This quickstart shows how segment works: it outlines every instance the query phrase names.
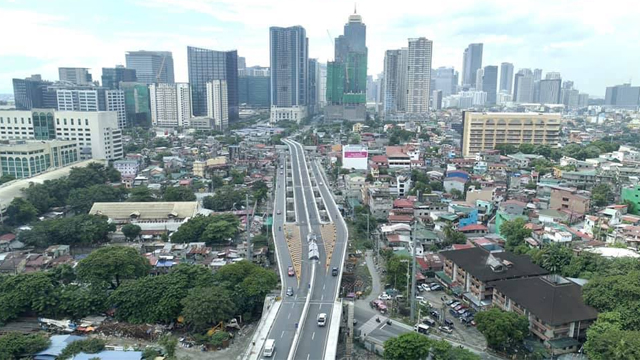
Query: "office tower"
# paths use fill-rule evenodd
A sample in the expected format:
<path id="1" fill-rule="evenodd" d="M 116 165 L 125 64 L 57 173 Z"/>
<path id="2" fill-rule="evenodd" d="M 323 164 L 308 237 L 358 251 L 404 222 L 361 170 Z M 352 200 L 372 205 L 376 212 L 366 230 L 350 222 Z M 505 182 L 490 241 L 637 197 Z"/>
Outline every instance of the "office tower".
<path id="1" fill-rule="evenodd" d="M 553 76 L 553 78 L 549 78 L 549 75 L 555 73 L 548 73 L 546 78 L 544 80 L 540 80 L 539 85 L 540 88 L 539 103 L 544 104 L 561 104 L 561 88 L 562 82 L 561 78 Z"/>
<path id="2" fill-rule="evenodd" d="M 547 113 L 543 114 L 535 113 L 495 113 L 463 112 L 463 130 L 461 144 L 462 156 L 471 156 L 485 150 L 494 149 L 497 144 L 512 144 L 517 146 L 524 143 L 528 143 L 536 145 L 547 145 L 554 147 L 558 145 L 560 138 L 561 114 L 555 113 Z"/>
<path id="3" fill-rule="evenodd" d="M 579 93 L 578 98 L 578 108 L 584 108 L 588 107 L 589 103 L 589 95 L 586 93 Z"/>
<path id="4" fill-rule="evenodd" d="M 65 89 L 59 89 L 56 91 L 57 99 L 57 109 L 61 111 L 88 111 L 93 112 L 101 110 L 106 110 L 106 106 L 100 106 L 101 101 L 100 97 L 101 93 L 97 90 Z"/>
<path id="5" fill-rule="evenodd" d="M 439 90 L 442 91 L 443 97 L 446 97 L 456 93 L 457 86 L 458 82 L 458 72 L 451 67 L 440 67 L 435 70 L 434 74 L 435 84 L 435 90 Z"/>
<path id="6" fill-rule="evenodd" d="M 109 89 L 119 89 L 119 82 L 137 82 L 136 69 L 129 69 L 117 64 L 115 68 L 102 68 L 102 76 L 101 78 L 103 87 Z"/>
<path id="7" fill-rule="evenodd" d="M 247 75 L 238 77 L 239 85 L 239 103 L 241 107 L 256 108 L 263 108 L 268 109 L 270 106 L 270 76 L 256 76 L 248 75 L 251 72 L 245 72 Z"/>
<path id="8" fill-rule="evenodd" d="M 167 51 L 130 51 L 125 54 L 126 62 L 126 68 L 135 70 L 138 82 L 148 85 L 155 83 L 168 83 L 172 84 L 175 82 L 174 77 L 174 67 L 172 53 Z"/>
<path id="9" fill-rule="evenodd" d="M 319 85 L 318 91 L 319 103 L 320 107 L 324 107 L 326 105 L 327 101 L 327 64 L 323 63 L 319 63 L 319 79 L 318 87 Z"/>
<path id="10" fill-rule="evenodd" d="M 151 115 L 149 89 L 147 84 L 138 82 L 120 82 L 120 90 L 123 90 L 125 94 L 125 106 L 127 117 L 127 125 L 135 127 L 149 127 L 151 124 Z"/>
<path id="11" fill-rule="evenodd" d="M 246 61 L 245 57 L 240 57 L 239 55 L 238 59 L 237 66 L 239 73 L 244 71 L 246 68 Z"/>
<path id="12" fill-rule="evenodd" d="M 482 67 L 483 45 L 482 43 L 476 43 L 474 44 L 470 44 L 465 50 L 463 55 L 462 82 L 463 87 L 476 87 L 476 80 L 477 70 Z"/>
<path id="13" fill-rule="evenodd" d="M 307 103 L 308 110 L 308 114 L 311 115 L 315 114 L 317 112 L 318 104 L 318 86 L 319 76 L 318 59 L 309 59 L 308 68 L 308 78 L 307 82 L 308 88 L 308 105 Z"/>
<path id="14" fill-rule="evenodd" d="M 127 121 L 125 101 L 125 96 L 124 91 L 120 90 L 106 90 L 104 91 L 106 110 L 109 111 L 116 111 L 118 119 L 118 127 L 121 129 L 127 127 Z"/>
<path id="15" fill-rule="evenodd" d="M 500 69 L 500 85 L 499 90 L 507 93 L 512 94 L 513 84 L 513 77 L 514 67 L 512 63 L 502 62 Z"/>
<path id="16" fill-rule="evenodd" d="M 513 101 L 517 103 L 529 103 L 533 102 L 534 92 L 534 81 L 533 74 L 530 69 L 521 69 L 515 76 Z"/>
<path id="17" fill-rule="evenodd" d="M 398 111 L 398 89 L 399 73 L 404 70 L 400 67 L 401 55 L 401 50 L 387 50 L 385 53 L 384 64 L 383 87 L 383 97 L 382 102 L 383 104 L 382 109 L 385 114 L 390 114 Z"/>
<path id="18" fill-rule="evenodd" d="M 243 76 L 264 77 L 269 77 L 270 75 L 270 68 L 268 67 L 254 66 L 253 67 L 249 67 L 244 69 L 244 75 L 240 75 L 238 76 Z"/>
<path id="19" fill-rule="evenodd" d="M 432 50 L 433 42 L 423 37 L 417 38 L 409 39 L 408 54 L 407 79 L 407 113 L 416 114 L 427 114 L 429 109 L 431 71 L 432 65 Z"/>
<path id="20" fill-rule="evenodd" d="M 534 69 L 533 76 L 533 93 L 532 102 L 537 103 L 541 102 L 540 101 L 540 82 L 542 79 L 542 69 Z"/>
<path id="21" fill-rule="evenodd" d="M 0 125 L 11 119 L 25 119 L 25 122 L 14 122 L 12 130 L 0 132 L 0 140 L 63 140 L 76 142 L 79 152 L 79 160 L 96 159 L 116 160 L 123 157 L 123 146 L 121 132 L 118 126 L 118 114 L 113 111 L 60 111 L 49 109 L 32 109 L 31 111 L 17 110 L 0 111 Z"/>
<path id="22" fill-rule="evenodd" d="M 496 103 L 497 92 L 498 70 L 498 66 L 486 66 L 483 71 L 482 84 L 482 91 L 487 93 L 486 105 L 495 105 Z"/>
<path id="23" fill-rule="evenodd" d="M 178 83 L 174 84 L 153 84 L 149 85 L 151 116 L 153 125 L 160 127 L 168 127 L 172 128 L 185 126 L 191 117 L 191 110 L 190 91 L 189 84 L 185 83 Z"/>
<path id="24" fill-rule="evenodd" d="M 432 96 L 433 105 L 432 105 L 435 110 L 439 110 L 442 109 L 443 92 L 440 90 L 434 90 Z"/>
<path id="25" fill-rule="evenodd" d="M 397 90 L 397 111 L 402 112 L 407 112 L 407 101 L 408 81 L 407 77 L 408 75 L 408 49 L 409 48 L 405 47 L 400 49 L 399 70 L 397 75 L 398 79 Z"/>
<path id="26" fill-rule="evenodd" d="M 366 101 L 369 102 L 376 103 L 377 101 L 377 96 L 376 98 L 377 90 L 377 80 L 374 80 L 373 76 L 369 75 L 367 76 L 366 95 Z"/>
<path id="27" fill-rule="evenodd" d="M 484 72 L 485 71 L 481 68 L 476 71 L 475 90 L 478 91 L 482 91 L 482 80 Z"/>
<path id="28" fill-rule="evenodd" d="M 228 103 L 225 109 L 228 109 L 227 119 L 232 120 L 237 120 L 239 111 L 238 104 L 238 88 L 237 51 L 216 51 L 188 46 L 188 63 L 189 83 L 191 87 L 192 95 L 193 116 L 206 116 L 209 112 L 207 105 L 207 87 L 206 83 L 215 80 L 225 80 Z"/>
<path id="29" fill-rule="evenodd" d="M 620 85 L 618 85 L 606 88 L 605 105 L 610 107 L 627 108 L 632 109 L 637 108 L 640 103 L 640 86 L 632 86 L 628 83 Z"/>
<path id="30" fill-rule="evenodd" d="M 282 120 L 301 121 L 306 116 L 308 69 L 308 42 L 305 29 L 299 25 L 287 28 L 277 27 L 270 27 L 270 45 L 271 91 L 271 122 L 276 122 Z"/>
<path id="31" fill-rule="evenodd" d="M 207 116 L 214 120 L 215 129 L 223 131 L 228 127 L 229 114 L 228 103 L 229 105 L 228 96 L 228 89 L 226 80 L 213 80 L 206 83 L 207 109 Z"/>
<path id="32" fill-rule="evenodd" d="M 534 81 L 538 81 L 542 80 L 542 69 L 534 69 L 533 74 Z"/>
<path id="33" fill-rule="evenodd" d="M 77 85 L 86 85 L 92 83 L 92 76 L 89 72 L 89 68 L 80 68 L 62 67 L 58 68 L 59 74 L 59 80 L 62 81 L 70 82 Z"/>
<path id="34" fill-rule="evenodd" d="M 51 82 L 43 81 L 40 75 L 33 75 L 24 79 L 12 79 L 13 85 L 15 106 L 17 110 L 28 110 L 34 108 L 45 108 L 43 96 L 46 91 L 47 86 L 52 84 Z"/>
<path id="35" fill-rule="evenodd" d="M 327 78 L 327 105 L 324 110 L 325 119 L 332 120 L 364 121 L 366 117 L 366 100 L 368 51 L 366 45 L 366 26 L 362 21 L 362 17 L 355 13 L 349 16 L 348 22 L 344 26 L 344 34 L 335 39 L 335 54 L 334 61 L 328 63 Z"/>
<path id="36" fill-rule="evenodd" d="M 561 74 L 558 72 L 549 72 L 545 74 L 545 79 L 548 80 L 554 80 L 561 79 Z"/>

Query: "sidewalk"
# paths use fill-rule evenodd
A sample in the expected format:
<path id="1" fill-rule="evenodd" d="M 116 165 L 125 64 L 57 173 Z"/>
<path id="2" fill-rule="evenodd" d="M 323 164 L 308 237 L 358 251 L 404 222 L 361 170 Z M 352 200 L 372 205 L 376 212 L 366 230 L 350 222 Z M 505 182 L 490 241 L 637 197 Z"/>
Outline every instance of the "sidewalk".
<path id="1" fill-rule="evenodd" d="M 372 289 L 370 294 L 365 298 L 361 300 L 368 306 L 369 302 L 376 299 L 381 293 L 381 282 L 379 273 L 376 270 L 373 257 L 373 253 L 371 250 L 367 250 L 365 254 L 365 260 L 370 274 L 372 278 Z"/>

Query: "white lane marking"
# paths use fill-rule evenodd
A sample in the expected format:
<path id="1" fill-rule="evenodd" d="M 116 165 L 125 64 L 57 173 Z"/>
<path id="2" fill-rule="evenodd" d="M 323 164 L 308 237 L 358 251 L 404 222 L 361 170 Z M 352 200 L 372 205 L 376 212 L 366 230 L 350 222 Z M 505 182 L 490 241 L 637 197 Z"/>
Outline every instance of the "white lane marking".
<path id="1" fill-rule="evenodd" d="M 385 324 L 381 326 L 380 329 L 381 330 L 386 326 L 388 325 L 386 324 Z"/>
<path id="2" fill-rule="evenodd" d="M 308 354 L 306 359 L 309 360 L 310 358 L 310 354 Z"/>
<path id="3" fill-rule="evenodd" d="M 287 318 L 290 319 L 291 315 L 291 313 L 289 313 Z"/>
<path id="4" fill-rule="evenodd" d="M 315 334 L 315 332 L 313 332 L 312 335 L 312 340 L 314 340 Z"/>
<path id="5" fill-rule="evenodd" d="M 283 331 L 282 330 L 281 337 L 282 338 L 285 332 Z"/>
<path id="6" fill-rule="evenodd" d="M 326 286 L 326 284 L 323 285 L 323 290 L 325 290 Z"/>
<path id="7" fill-rule="evenodd" d="M 325 300 L 324 299 L 324 295 L 325 294 L 321 295 L 321 301 Z"/>

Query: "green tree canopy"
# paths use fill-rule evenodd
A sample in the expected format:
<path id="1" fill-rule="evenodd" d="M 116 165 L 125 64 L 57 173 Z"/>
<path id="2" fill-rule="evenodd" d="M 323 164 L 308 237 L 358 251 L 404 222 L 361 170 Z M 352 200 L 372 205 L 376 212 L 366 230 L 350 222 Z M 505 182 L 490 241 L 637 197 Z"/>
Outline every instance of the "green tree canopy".
<path id="1" fill-rule="evenodd" d="M 223 186 L 216 191 L 213 196 L 208 196 L 203 199 L 203 206 L 208 209 L 216 211 L 228 211 L 234 208 L 239 209 L 245 205 L 245 190 L 236 190 L 231 186 Z"/>
<path id="2" fill-rule="evenodd" d="M 524 316 L 519 315 L 513 312 L 507 312 L 503 311 L 498 308 L 492 308 L 489 310 L 477 313 L 475 319 L 478 329 L 485 337 L 489 347 L 501 350 L 506 349 L 522 342 L 529 332 L 529 324 L 528 319 Z"/>
<path id="3" fill-rule="evenodd" d="M 63 360 L 72 358 L 74 356 L 82 352 L 89 354 L 95 354 L 100 352 L 105 349 L 105 341 L 101 339 L 95 338 L 90 338 L 88 339 L 78 340 L 67 345 L 63 350 L 58 356 L 57 359 Z"/>
<path id="4" fill-rule="evenodd" d="M 79 188 L 73 189 L 69 192 L 69 196 L 67 202 L 70 207 L 77 213 L 88 213 L 92 206 L 96 202 L 115 202 L 124 201 L 126 194 L 126 189 L 119 187 L 115 187 L 104 184 L 100 184 L 96 185 L 93 185 L 87 188 Z"/>
<path id="5" fill-rule="evenodd" d="M 524 239 L 531 236 L 531 229 L 525 228 L 526 222 L 523 218 L 517 218 L 510 221 L 506 221 L 501 225 L 500 230 L 501 235 L 506 239 L 506 249 L 512 251 L 519 246 L 524 243 Z"/>
<path id="6" fill-rule="evenodd" d="M 465 244 L 467 241 L 465 234 L 461 232 L 454 228 L 453 224 L 447 224 L 443 230 L 445 237 L 445 241 L 443 245 L 445 246 L 449 246 L 453 244 Z"/>
<path id="7" fill-rule="evenodd" d="M 7 208 L 6 212 L 7 218 L 7 223 L 15 226 L 20 225 L 27 224 L 36 219 L 38 214 L 38 210 L 35 206 L 25 199 L 21 197 L 15 197 L 12 201 Z"/>
<path id="8" fill-rule="evenodd" d="M 235 302 L 230 291 L 216 287 L 203 287 L 190 290 L 188 295 L 182 299 L 181 303 L 183 307 L 182 314 L 186 323 L 195 331 L 202 332 L 221 321 L 227 321 L 234 317 L 236 309 Z"/>
<path id="9" fill-rule="evenodd" d="M 53 219 L 37 222 L 32 225 L 32 230 L 21 231 L 18 235 L 18 239 L 28 245 L 40 248 L 45 248 L 51 245 L 60 244 L 73 245 L 71 246 L 98 244 L 105 242 L 109 232 L 115 231 L 115 225 L 109 223 L 107 216 L 82 214 L 68 218 Z"/>
<path id="10" fill-rule="evenodd" d="M 196 197 L 194 193 L 190 188 L 181 186 L 177 187 L 167 187 L 164 193 L 163 198 L 164 201 L 174 202 L 177 201 L 195 201 Z"/>
<path id="11" fill-rule="evenodd" d="M 610 186 L 606 183 L 601 183 L 593 187 L 591 191 L 591 196 L 592 200 L 596 206 L 605 206 L 609 204 L 613 201 L 614 195 L 612 190 Z"/>
<path id="12" fill-rule="evenodd" d="M 222 214 L 209 216 L 197 215 L 184 224 L 173 234 L 171 238 L 173 242 L 180 243 L 204 241 L 209 244 L 224 243 L 228 240 L 234 238 L 237 234 L 240 223 L 237 217 L 232 214 Z"/>
<path id="13" fill-rule="evenodd" d="M 634 330 L 624 330 L 622 315 L 617 312 L 600 313 L 596 322 L 590 326 L 587 332 L 587 341 L 584 345 L 584 350 L 590 359 L 595 360 L 617 360 L 640 359 L 640 331 Z"/>
<path id="14" fill-rule="evenodd" d="M 147 275 L 151 269 L 148 260 L 137 252 L 134 248 L 121 246 L 107 246 L 94 251 L 78 263 L 77 268 L 78 279 L 94 284 L 105 283 L 109 284 L 114 289 L 121 285 L 122 280 L 129 279 L 135 279 Z"/>
<path id="15" fill-rule="evenodd" d="M 49 338 L 41 334 L 24 334 L 16 332 L 10 332 L 0 337 L 0 359 L 6 360 L 22 358 L 25 355 L 32 355 L 46 349 L 50 344 Z"/>
<path id="16" fill-rule="evenodd" d="M 121 230 L 123 234 L 127 239 L 131 241 L 138 237 L 140 235 L 141 231 L 141 227 L 135 224 L 126 224 L 122 226 Z"/>
<path id="17" fill-rule="evenodd" d="M 153 192 L 148 187 L 144 186 L 138 186 L 133 188 L 130 192 L 129 199 L 128 197 L 127 201 L 132 202 L 153 202 L 157 200 L 154 196 Z"/>
<path id="18" fill-rule="evenodd" d="M 391 360 L 422 360 L 427 358 L 429 354 L 432 345 L 432 341 L 427 337 L 415 332 L 409 332 L 394 338 L 387 339 L 384 343 L 384 359 Z"/>
<path id="19" fill-rule="evenodd" d="M 254 183 L 251 188 L 252 196 L 252 198 L 260 203 L 262 203 L 267 197 L 268 191 L 268 187 L 266 183 L 262 180 L 259 180 Z"/>
<path id="20" fill-rule="evenodd" d="M 562 274 L 565 267 L 569 265 L 574 255 L 570 249 L 564 246 L 557 244 L 552 244 L 543 248 L 533 256 L 532 260 L 538 265 L 552 273 L 558 274 Z"/>

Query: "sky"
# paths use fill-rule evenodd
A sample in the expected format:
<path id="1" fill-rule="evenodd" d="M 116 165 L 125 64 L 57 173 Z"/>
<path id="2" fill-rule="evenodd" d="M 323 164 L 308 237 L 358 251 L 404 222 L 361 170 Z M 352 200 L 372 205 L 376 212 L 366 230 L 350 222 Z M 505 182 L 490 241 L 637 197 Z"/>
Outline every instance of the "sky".
<path id="1" fill-rule="evenodd" d="M 187 82 L 187 45 L 219 50 L 238 50 L 239 56 L 244 56 L 248 65 L 269 66 L 269 27 L 301 25 L 308 31 L 310 57 L 326 62 L 333 59 L 333 38 L 343 33 L 343 27 L 354 8 L 354 2 L 338 0 L 13 0 L 0 0 L 0 93 L 13 93 L 11 78 L 21 78 L 41 73 L 46 80 L 58 80 L 57 67 L 89 67 L 95 79 L 100 79 L 102 68 L 125 63 L 125 52 L 135 50 L 173 51 L 176 81 Z M 559 71 L 564 80 L 573 80 L 576 88 L 595 97 L 604 97 L 605 87 L 632 81 L 640 85 L 640 26 L 636 23 L 640 17 L 640 7 L 631 0 L 586 1 L 582 0 L 485 0 L 481 1 L 461 0 L 443 2 L 407 0 L 361 0 L 356 7 L 367 27 L 368 73 L 375 76 L 383 71 L 384 50 L 406 47 L 408 38 L 425 37 L 433 41 L 433 67 L 453 66 L 460 72 L 464 48 L 471 43 L 484 42 L 483 66 L 511 62 L 516 68 L 540 68 L 544 71 Z"/>

